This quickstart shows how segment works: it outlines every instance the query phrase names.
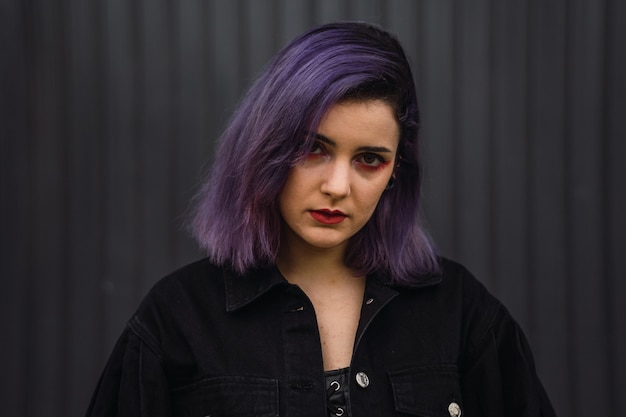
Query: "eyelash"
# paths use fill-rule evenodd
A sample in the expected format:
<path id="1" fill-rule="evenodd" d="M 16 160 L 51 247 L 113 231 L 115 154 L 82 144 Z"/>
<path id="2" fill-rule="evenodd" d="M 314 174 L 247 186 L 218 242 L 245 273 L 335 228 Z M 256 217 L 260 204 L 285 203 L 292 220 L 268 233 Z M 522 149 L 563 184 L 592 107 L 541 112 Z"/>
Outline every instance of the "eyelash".
<path id="1" fill-rule="evenodd" d="M 365 152 L 360 154 L 359 154 L 355 160 L 359 165 L 363 169 L 370 171 L 375 171 L 383 168 L 388 165 L 391 161 L 386 160 L 380 155 L 370 152 Z M 313 159 L 322 157 L 326 154 L 326 150 L 324 146 L 320 142 L 315 142 L 312 148 L 307 157 L 309 159 Z M 363 160 L 366 158 L 371 158 L 375 159 L 372 162 L 368 163 Z"/>

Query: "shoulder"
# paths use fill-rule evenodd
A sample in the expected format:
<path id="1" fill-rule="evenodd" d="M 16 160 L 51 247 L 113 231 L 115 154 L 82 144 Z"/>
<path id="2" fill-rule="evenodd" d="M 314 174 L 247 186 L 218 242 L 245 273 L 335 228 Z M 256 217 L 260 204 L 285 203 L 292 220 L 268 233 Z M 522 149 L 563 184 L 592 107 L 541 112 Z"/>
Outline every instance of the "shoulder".
<path id="1" fill-rule="evenodd" d="M 460 373 L 465 409 L 481 410 L 480 415 L 504 415 L 511 404 L 519 405 L 520 410 L 524 407 L 529 410 L 527 415 L 540 415 L 553 416 L 554 412 L 536 372 L 534 361 L 530 346 L 522 328 L 504 305 L 479 281 L 462 265 L 446 259 L 441 259 L 442 273 L 441 288 L 449 288 L 448 291 L 457 291 L 460 295 L 459 301 L 462 305 L 460 319 L 461 334 L 459 347 L 458 368 Z"/>
<path id="2" fill-rule="evenodd" d="M 160 279 L 147 293 L 129 323 L 130 329 L 148 343 L 150 339 L 159 344 L 165 334 L 194 319 L 199 315 L 205 314 L 207 308 L 218 310 L 224 310 L 224 285 L 223 280 L 224 270 L 212 263 L 207 259 L 202 259 L 181 268 Z"/>
<path id="3" fill-rule="evenodd" d="M 439 257 L 438 260 L 439 269 L 437 273 L 426 278 L 428 279 L 416 279 L 416 282 L 427 282 L 427 285 L 411 286 L 405 288 L 410 292 L 423 293 L 427 297 L 443 297 L 449 302 L 454 303 L 456 307 L 462 307 L 462 310 L 478 308 L 490 310 L 497 309 L 500 304 L 498 300 L 493 296 L 483 283 L 478 279 L 462 264 L 448 258 L 443 257 Z"/>
<path id="4" fill-rule="evenodd" d="M 454 327 L 461 326 L 474 334 L 484 334 L 501 308 L 501 304 L 477 278 L 464 265 L 444 257 L 438 257 L 439 269 L 437 273 L 426 277 L 419 277 L 413 281 L 423 283 L 419 285 L 393 286 L 400 294 L 408 306 L 422 310 L 427 310 L 430 316 L 437 316 L 441 319 L 450 320 L 450 325 Z"/>
<path id="5" fill-rule="evenodd" d="M 473 350 L 484 341 L 503 318 L 509 316 L 508 312 L 502 304 L 487 288 L 482 282 L 478 279 L 463 265 L 450 259 L 441 257 L 439 261 L 440 269 L 440 282 L 433 286 L 432 296 L 438 299 L 438 304 L 444 309 L 450 309 L 450 315 L 447 311 L 445 316 L 457 322 L 454 327 L 459 329 L 462 351 L 468 352 Z"/>
<path id="6" fill-rule="evenodd" d="M 506 307 L 469 271 L 462 265 L 447 259 L 442 259 L 442 279 L 441 284 L 443 288 L 450 288 L 446 291 L 458 291 L 461 305 L 461 324 L 463 345 L 461 348 L 465 356 L 470 358 L 483 354 L 484 347 L 497 341 L 501 346 L 500 350 L 507 346 L 520 346 L 518 342 L 504 343 L 509 339 L 513 341 L 525 338 L 522 329 Z"/>
<path id="7" fill-rule="evenodd" d="M 472 314 L 482 311 L 483 314 L 488 316 L 496 313 L 502 306 L 499 300 L 487 289 L 485 285 L 470 272 L 466 267 L 459 263 L 446 258 L 440 258 L 441 280 L 441 285 L 444 291 L 452 291 L 459 294 L 460 300 L 462 304 L 465 315 Z"/>
<path id="8" fill-rule="evenodd" d="M 223 298 L 223 291 L 219 291 L 223 286 L 223 269 L 213 264 L 206 258 L 182 267 L 157 281 L 144 298 L 139 308 L 138 312 L 140 313 L 146 309 L 151 308 L 157 305 L 161 307 L 174 307 L 179 304 L 191 301 L 201 294 L 204 296 L 218 292 Z"/>

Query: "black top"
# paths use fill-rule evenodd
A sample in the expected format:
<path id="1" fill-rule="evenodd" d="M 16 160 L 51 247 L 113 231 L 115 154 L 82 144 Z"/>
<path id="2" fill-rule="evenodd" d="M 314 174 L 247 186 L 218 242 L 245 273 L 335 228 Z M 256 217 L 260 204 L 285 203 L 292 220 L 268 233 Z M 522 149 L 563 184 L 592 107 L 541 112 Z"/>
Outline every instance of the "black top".
<path id="1" fill-rule="evenodd" d="M 313 306 L 301 288 L 287 282 L 275 268 L 237 276 L 204 260 L 183 268 L 157 283 L 129 322 L 115 347 L 90 404 L 87 416 L 316 416 L 328 416 L 327 405 L 336 402 L 328 399 L 319 333 Z M 440 416 L 553 416 L 554 412 L 537 377 L 531 352 L 522 331 L 503 306 L 461 265 L 441 259 L 442 276 L 425 278 L 419 287 L 386 286 L 377 276 L 368 276 L 349 374 L 345 382 L 347 413 L 355 417 L 409 415 Z"/>
<path id="2" fill-rule="evenodd" d="M 348 399 L 349 391 L 348 379 L 349 367 L 325 372 L 325 377 L 327 393 L 327 408 L 329 417 L 349 417 Z"/>

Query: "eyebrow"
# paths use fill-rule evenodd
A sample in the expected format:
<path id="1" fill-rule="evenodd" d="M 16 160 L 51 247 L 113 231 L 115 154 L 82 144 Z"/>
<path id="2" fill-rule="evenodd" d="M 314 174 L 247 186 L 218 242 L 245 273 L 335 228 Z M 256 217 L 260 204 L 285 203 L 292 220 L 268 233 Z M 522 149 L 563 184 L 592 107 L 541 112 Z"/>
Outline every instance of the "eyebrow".
<path id="1" fill-rule="evenodd" d="M 375 152 L 392 153 L 393 151 L 388 148 L 379 146 L 362 146 L 357 148 L 357 151 L 362 152 Z M 336 147 L 336 142 L 321 134 L 315 132 L 314 137 L 318 140 L 334 147 Z"/>

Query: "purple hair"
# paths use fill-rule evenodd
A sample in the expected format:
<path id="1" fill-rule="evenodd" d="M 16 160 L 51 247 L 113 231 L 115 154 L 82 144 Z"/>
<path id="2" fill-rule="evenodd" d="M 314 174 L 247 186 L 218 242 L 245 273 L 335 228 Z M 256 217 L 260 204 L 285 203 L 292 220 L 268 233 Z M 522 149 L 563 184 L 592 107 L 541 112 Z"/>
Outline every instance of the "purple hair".
<path id="1" fill-rule="evenodd" d="M 371 219 L 350 241 L 346 255 L 346 264 L 361 273 L 380 273 L 391 283 L 419 283 L 420 276 L 438 271 L 434 248 L 420 223 L 419 209 L 421 180 L 418 145 L 418 107 L 411 69 L 401 46 L 394 36 L 374 25 L 354 22 L 328 24 L 314 28 L 296 38 L 278 53 L 247 93 L 221 136 L 210 175 L 198 194 L 191 226 L 195 237 L 214 262 L 228 266 L 240 273 L 275 264 L 280 244 L 282 221 L 277 201 L 291 167 L 305 157 L 314 140 L 310 132 L 315 132 L 325 113 L 336 103 L 348 100 L 383 99 L 395 110 L 401 133 L 394 187 L 384 192 Z"/>

